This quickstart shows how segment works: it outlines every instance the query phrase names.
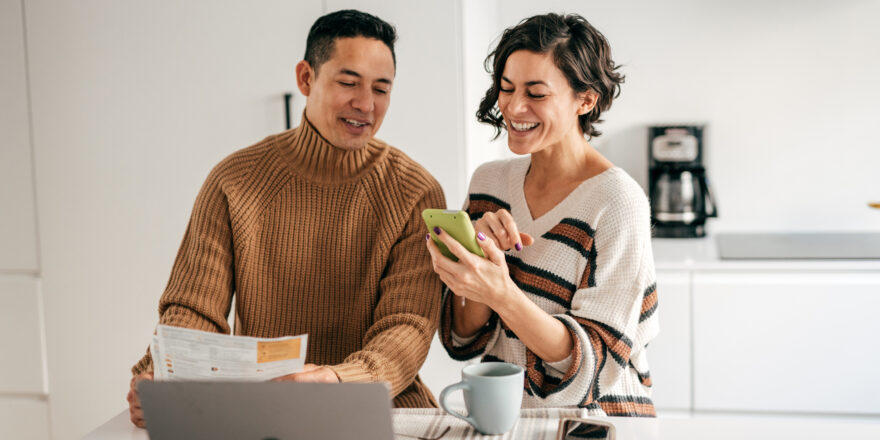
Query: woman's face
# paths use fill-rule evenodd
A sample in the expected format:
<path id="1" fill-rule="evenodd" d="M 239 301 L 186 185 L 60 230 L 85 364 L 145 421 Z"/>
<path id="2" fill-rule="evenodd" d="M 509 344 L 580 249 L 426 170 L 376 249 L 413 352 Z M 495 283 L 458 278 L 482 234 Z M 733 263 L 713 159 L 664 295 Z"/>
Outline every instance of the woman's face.
<path id="1" fill-rule="evenodd" d="M 503 116 L 508 133 L 508 143 L 510 150 L 516 154 L 530 154 L 559 143 L 568 138 L 574 139 L 583 138 L 578 123 L 578 116 L 592 109 L 592 103 L 586 101 L 591 97 L 581 93 L 580 99 L 575 94 L 564 74 L 555 64 L 551 54 L 519 50 L 511 54 L 507 60 L 503 71 L 499 89 L 498 106 Z"/>

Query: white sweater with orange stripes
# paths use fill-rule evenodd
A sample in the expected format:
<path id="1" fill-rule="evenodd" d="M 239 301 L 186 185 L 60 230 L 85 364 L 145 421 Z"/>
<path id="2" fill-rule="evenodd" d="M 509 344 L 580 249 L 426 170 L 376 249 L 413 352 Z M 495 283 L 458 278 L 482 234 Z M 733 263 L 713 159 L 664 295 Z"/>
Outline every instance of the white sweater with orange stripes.
<path id="1" fill-rule="evenodd" d="M 495 313 L 486 325 L 472 338 L 462 339 L 452 333 L 452 294 L 445 297 L 440 332 L 442 341 L 451 357 L 461 360 L 482 356 L 483 361 L 506 361 L 526 367 L 523 407 L 572 406 L 587 408 L 592 415 L 651 416 L 655 414 L 651 398 L 651 382 L 645 347 L 658 332 L 657 297 L 651 241 L 649 204 L 640 186 L 621 168 L 612 168 L 583 182 L 559 204 L 538 219 L 532 219 L 522 188 L 530 163 L 530 157 L 486 163 L 475 172 L 470 185 L 466 209 L 474 222 L 485 213 L 505 209 L 511 212 L 520 231 L 530 234 L 537 240 L 520 252 L 512 249 L 505 254 L 511 277 L 523 293 L 544 310 L 565 324 L 576 343 L 569 358 L 553 363 L 543 361 L 524 345 Z"/>

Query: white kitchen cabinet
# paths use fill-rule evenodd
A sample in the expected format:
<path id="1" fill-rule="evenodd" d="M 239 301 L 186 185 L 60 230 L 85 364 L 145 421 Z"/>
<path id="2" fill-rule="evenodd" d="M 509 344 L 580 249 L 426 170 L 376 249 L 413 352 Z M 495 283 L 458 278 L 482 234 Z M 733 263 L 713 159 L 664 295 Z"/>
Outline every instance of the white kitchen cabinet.
<path id="1" fill-rule="evenodd" d="M 48 418 L 48 406 L 46 401 L 41 398 L 21 397 L 8 397 L 0 396 L 0 439 L 31 440 L 48 440 L 50 436 Z"/>
<path id="2" fill-rule="evenodd" d="M 29 122 L 29 113 L 21 0 L 1 0 L 0 5 L 0 63 L 3 67 L 0 71 L 0 136 L 0 271 L 15 271 L 36 272 L 38 268 L 36 238 L 36 230 Z"/>
<path id="3" fill-rule="evenodd" d="M 762 271 L 758 270 L 728 271 L 696 270 L 693 276 L 694 410 L 840 413 L 880 415 L 880 378 L 877 374 L 880 357 L 876 340 L 879 331 L 877 313 L 880 308 L 880 271 L 822 271 L 816 270 Z"/>
<path id="4" fill-rule="evenodd" d="M 648 355 L 653 385 L 652 398 L 658 410 L 691 410 L 691 347 L 690 324 L 690 275 L 689 271 L 659 270 L 657 274 L 658 308 L 660 332 L 656 339 L 648 345 Z"/>
<path id="5" fill-rule="evenodd" d="M 43 340 L 43 328 L 41 320 L 39 286 L 38 280 L 30 276 L 20 275 L 0 275 L 0 339 L 0 349 L 3 353 L 0 357 L 0 396 L 7 393 L 18 394 L 44 395 L 47 391 L 46 387 Z"/>

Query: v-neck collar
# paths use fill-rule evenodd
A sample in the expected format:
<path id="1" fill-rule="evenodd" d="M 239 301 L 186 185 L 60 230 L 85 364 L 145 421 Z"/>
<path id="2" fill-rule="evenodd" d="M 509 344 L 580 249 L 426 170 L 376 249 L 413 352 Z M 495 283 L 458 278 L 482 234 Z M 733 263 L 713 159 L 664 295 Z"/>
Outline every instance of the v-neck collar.
<path id="1" fill-rule="evenodd" d="M 531 156 L 519 160 L 515 160 L 510 175 L 508 193 L 512 195 L 511 212 L 512 216 L 517 220 L 517 225 L 520 231 L 528 233 L 536 237 L 548 231 L 562 220 L 566 214 L 571 212 L 568 206 L 572 201 L 580 198 L 582 193 L 618 171 L 619 167 L 612 167 L 598 174 L 583 181 L 561 201 L 548 211 L 536 219 L 532 217 L 525 195 L 524 186 L 525 178 L 531 164 Z"/>

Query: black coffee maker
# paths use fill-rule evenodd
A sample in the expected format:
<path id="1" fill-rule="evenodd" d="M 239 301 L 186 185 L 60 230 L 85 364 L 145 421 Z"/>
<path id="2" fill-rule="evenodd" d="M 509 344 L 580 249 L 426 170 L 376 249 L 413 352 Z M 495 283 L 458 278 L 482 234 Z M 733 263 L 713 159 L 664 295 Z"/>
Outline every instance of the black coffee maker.
<path id="1" fill-rule="evenodd" d="M 658 237 L 691 238 L 705 236 L 705 225 L 707 218 L 717 217 L 717 210 L 703 165 L 703 138 L 704 126 L 697 125 L 649 126 L 649 191 L 653 224 L 653 236 Z"/>

